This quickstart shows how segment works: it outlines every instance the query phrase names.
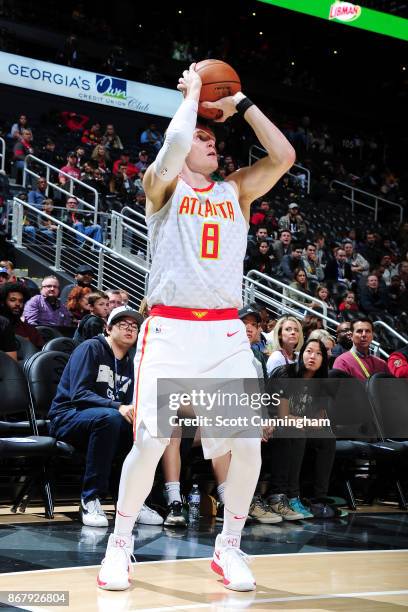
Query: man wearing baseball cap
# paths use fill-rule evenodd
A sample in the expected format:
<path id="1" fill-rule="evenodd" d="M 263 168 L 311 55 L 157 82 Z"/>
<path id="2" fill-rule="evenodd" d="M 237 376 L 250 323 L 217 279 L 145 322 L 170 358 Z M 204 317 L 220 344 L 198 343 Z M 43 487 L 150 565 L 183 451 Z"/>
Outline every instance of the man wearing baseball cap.
<path id="1" fill-rule="evenodd" d="M 306 225 L 303 218 L 299 213 L 299 205 L 295 202 L 291 202 L 288 207 L 288 213 L 280 218 L 278 225 L 280 231 L 284 229 L 290 231 L 295 240 L 300 240 L 305 238 L 307 231 Z"/>
<path id="2" fill-rule="evenodd" d="M 80 507 L 80 514 L 83 524 L 92 527 L 104 527 L 109 524 L 101 505 L 101 500 L 109 492 L 109 481 L 113 462 L 116 456 L 120 465 L 132 446 L 133 400 L 134 373 L 133 362 L 129 355 L 130 349 L 135 345 L 143 317 L 136 310 L 123 306 L 113 310 L 108 318 L 106 332 L 82 343 L 73 352 L 65 368 L 49 413 L 51 434 L 58 439 L 68 442 L 86 454 L 85 471 L 82 488 Z M 153 511 L 144 506 L 141 512 L 143 522 L 148 520 L 150 524 L 162 524 L 162 518 Z"/>
<path id="3" fill-rule="evenodd" d="M 78 286 L 81 287 L 88 287 L 92 288 L 92 284 L 94 279 L 94 272 L 92 266 L 89 264 L 80 264 L 76 269 L 74 278 L 75 282 L 68 285 L 63 288 L 61 292 L 60 298 L 62 303 L 66 303 L 69 294 L 72 289 Z"/>

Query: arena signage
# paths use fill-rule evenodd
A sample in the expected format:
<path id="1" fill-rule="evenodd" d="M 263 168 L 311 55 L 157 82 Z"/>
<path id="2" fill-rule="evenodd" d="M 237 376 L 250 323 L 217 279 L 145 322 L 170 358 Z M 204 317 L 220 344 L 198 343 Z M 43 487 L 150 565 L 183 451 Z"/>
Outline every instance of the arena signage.
<path id="1" fill-rule="evenodd" d="M 336 23 L 367 30 L 381 34 L 397 38 L 404 40 L 408 40 L 408 19 L 391 14 L 374 10 L 351 2 L 338 0 L 260 0 L 260 1 L 283 8 L 328 20 L 332 23 Z"/>
<path id="2" fill-rule="evenodd" d="M 181 95 L 178 91 L 132 81 L 41 61 L 12 54 L 0 52 L 0 82 L 9 85 L 58 96 L 73 98 L 82 101 L 106 105 L 113 107 L 165 117 L 172 117 L 181 102 Z"/>

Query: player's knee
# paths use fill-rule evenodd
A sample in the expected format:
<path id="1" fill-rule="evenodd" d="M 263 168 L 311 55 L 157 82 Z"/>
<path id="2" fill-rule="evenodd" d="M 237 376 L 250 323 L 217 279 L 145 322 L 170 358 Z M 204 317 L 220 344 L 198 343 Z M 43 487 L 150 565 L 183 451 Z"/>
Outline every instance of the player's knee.
<path id="1" fill-rule="evenodd" d="M 244 465 L 249 467 L 252 471 L 256 468 L 260 468 L 261 464 L 261 443 L 259 438 L 237 438 L 233 441 L 232 448 L 232 453 L 236 453 L 242 461 Z"/>

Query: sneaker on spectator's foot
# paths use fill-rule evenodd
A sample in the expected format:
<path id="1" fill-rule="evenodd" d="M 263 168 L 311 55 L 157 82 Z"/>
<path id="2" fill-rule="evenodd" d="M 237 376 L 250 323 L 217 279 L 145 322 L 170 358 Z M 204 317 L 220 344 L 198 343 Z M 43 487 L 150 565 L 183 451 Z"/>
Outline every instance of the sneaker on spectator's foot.
<path id="1" fill-rule="evenodd" d="M 137 519 L 137 523 L 148 525 L 162 525 L 164 521 L 158 512 L 144 504 L 143 505 Z"/>
<path id="2" fill-rule="evenodd" d="M 295 512 L 290 506 L 287 496 L 283 494 L 271 496 L 268 500 L 269 505 L 273 511 L 281 516 L 283 520 L 289 520 L 287 521 L 296 520 L 300 520 L 304 518 L 303 514 L 299 512 Z"/>
<path id="3" fill-rule="evenodd" d="M 129 575 L 132 570 L 132 564 L 134 541 L 132 536 L 128 537 L 111 534 L 109 538 L 106 552 L 97 579 L 97 586 L 102 589 L 109 590 L 124 590 L 128 588 L 130 584 L 130 580 Z"/>
<path id="4" fill-rule="evenodd" d="M 164 525 L 167 526 L 186 527 L 188 524 L 187 516 L 187 511 L 184 507 L 182 501 L 174 501 L 168 505 L 168 512 L 166 517 L 164 521 Z"/>
<path id="5" fill-rule="evenodd" d="M 289 505 L 291 509 L 295 512 L 300 513 L 302 514 L 304 519 L 310 518 L 314 518 L 314 516 L 303 504 L 300 499 L 300 497 L 289 498 Z"/>
<path id="6" fill-rule="evenodd" d="M 217 522 L 223 522 L 224 520 L 224 505 L 222 502 L 218 502 L 217 504 L 216 521 Z"/>
<path id="7" fill-rule="evenodd" d="M 98 498 L 92 499 L 85 503 L 81 497 L 80 510 L 79 508 L 81 519 L 83 524 L 90 527 L 108 527 L 108 520 Z"/>
<path id="8" fill-rule="evenodd" d="M 269 504 L 260 497 L 254 497 L 248 512 L 248 518 L 260 523 L 270 524 L 282 522 L 282 516 L 279 514 L 273 511 Z"/>
<path id="9" fill-rule="evenodd" d="M 214 553 L 211 568 L 214 572 L 223 577 L 223 584 L 228 589 L 236 591 L 253 591 L 256 587 L 256 582 L 248 566 L 249 558 L 239 547 L 239 539 L 219 534 L 216 539 Z"/>

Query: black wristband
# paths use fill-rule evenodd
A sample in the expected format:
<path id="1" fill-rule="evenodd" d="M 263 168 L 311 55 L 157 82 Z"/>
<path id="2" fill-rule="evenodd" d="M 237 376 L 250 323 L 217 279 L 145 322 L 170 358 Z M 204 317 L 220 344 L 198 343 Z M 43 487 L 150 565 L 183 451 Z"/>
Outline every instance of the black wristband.
<path id="1" fill-rule="evenodd" d="M 245 113 L 248 109 L 249 108 L 255 104 L 247 97 L 244 97 L 241 101 L 236 104 L 236 108 L 238 115 L 242 116 L 243 117 Z"/>

